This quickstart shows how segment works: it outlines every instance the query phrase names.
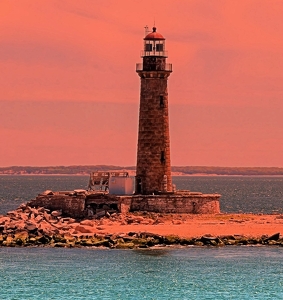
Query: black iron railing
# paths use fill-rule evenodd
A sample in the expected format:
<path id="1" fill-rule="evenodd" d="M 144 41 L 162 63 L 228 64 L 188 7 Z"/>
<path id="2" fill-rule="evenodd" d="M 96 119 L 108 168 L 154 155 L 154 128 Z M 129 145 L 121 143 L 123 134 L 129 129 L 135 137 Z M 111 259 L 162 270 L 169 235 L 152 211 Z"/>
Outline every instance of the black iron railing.
<path id="1" fill-rule="evenodd" d="M 149 51 L 141 50 L 141 57 L 148 56 L 155 56 L 168 57 L 168 51 L 155 51 L 157 50 Z"/>
<path id="2" fill-rule="evenodd" d="M 171 63 L 167 63 L 159 65 L 155 65 L 147 66 L 147 68 L 144 68 L 143 63 L 137 63 L 136 66 L 136 71 L 168 71 L 172 72 L 172 65 Z"/>

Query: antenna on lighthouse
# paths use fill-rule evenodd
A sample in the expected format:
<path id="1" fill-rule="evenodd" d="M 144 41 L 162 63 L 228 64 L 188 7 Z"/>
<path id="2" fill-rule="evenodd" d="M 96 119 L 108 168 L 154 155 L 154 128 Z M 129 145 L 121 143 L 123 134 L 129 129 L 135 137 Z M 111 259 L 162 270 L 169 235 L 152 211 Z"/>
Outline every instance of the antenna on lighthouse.
<path id="1" fill-rule="evenodd" d="M 144 28 L 145 30 L 145 37 L 149 32 L 147 24 Z"/>

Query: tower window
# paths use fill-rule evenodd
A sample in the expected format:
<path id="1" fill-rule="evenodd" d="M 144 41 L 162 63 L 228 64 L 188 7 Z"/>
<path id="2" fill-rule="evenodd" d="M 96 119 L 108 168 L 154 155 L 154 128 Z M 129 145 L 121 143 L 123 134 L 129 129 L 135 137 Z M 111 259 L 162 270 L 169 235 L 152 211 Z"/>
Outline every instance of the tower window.
<path id="1" fill-rule="evenodd" d="M 163 151 L 161 151 L 161 155 L 160 159 L 161 163 L 165 163 L 165 152 Z"/>
<path id="2" fill-rule="evenodd" d="M 164 108 L 164 99 L 163 95 L 160 95 L 160 107 L 163 108 Z"/>
<path id="3" fill-rule="evenodd" d="M 146 44 L 145 47 L 145 51 L 152 51 L 152 44 Z"/>
<path id="4" fill-rule="evenodd" d="M 156 51 L 162 52 L 163 50 L 163 44 L 156 44 Z"/>

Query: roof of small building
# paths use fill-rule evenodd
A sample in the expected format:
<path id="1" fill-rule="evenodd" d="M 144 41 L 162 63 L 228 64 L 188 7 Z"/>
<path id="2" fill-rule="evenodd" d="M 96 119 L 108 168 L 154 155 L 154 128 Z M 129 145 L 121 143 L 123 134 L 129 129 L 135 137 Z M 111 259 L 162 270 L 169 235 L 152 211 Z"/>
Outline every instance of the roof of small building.
<path id="1" fill-rule="evenodd" d="M 153 27 L 153 31 L 151 33 L 147 34 L 145 38 L 143 39 L 146 40 L 165 40 L 165 39 L 160 33 L 156 32 L 156 27 Z"/>

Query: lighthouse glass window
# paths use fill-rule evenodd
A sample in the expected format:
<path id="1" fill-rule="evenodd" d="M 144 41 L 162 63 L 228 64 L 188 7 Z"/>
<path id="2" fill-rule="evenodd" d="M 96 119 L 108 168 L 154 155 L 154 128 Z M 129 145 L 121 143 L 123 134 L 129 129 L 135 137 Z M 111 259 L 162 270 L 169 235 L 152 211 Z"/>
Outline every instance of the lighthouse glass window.
<path id="1" fill-rule="evenodd" d="M 163 51 L 163 44 L 156 44 L 156 51 L 161 52 Z"/>
<path id="2" fill-rule="evenodd" d="M 152 44 L 145 44 L 145 51 L 152 51 Z"/>

